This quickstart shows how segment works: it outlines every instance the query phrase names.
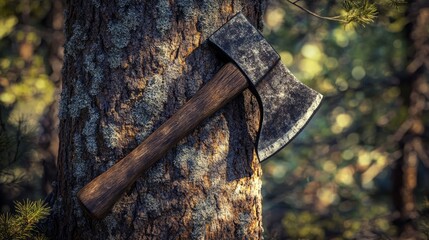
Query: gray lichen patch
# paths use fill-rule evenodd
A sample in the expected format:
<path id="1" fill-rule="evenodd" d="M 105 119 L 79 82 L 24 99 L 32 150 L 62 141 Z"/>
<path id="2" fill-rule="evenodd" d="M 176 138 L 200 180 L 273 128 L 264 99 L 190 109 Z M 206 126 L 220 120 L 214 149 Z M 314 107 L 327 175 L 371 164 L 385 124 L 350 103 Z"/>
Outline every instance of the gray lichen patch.
<path id="1" fill-rule="evenodd" d="M 90 75 L 91 79 L 91 86 L 89 91 L 92 96 L 94 96 L 98 95 L 103 82 L 104 76 L 104 74 L 101 65 L 104 61 L 105 58 L 103 54 L 97 51 L 99 48 L 98 44 L 96 44 L 91 47 L 91 49 L 87 55 L 85 55 L 83 64 L 85 72 L 86 72 Z"/>
<path id="2" fill-rule="evenodd" d="M 196 182 L 203 181 L 204 177 L 208 175 L 210 170 L 210 164 L 207 163 L 206 159 L 203 154 L 196 152 L 196 153 L 193 157 L 189 156 L 188 157 L 187 161 L 189 172 L 189 180 L 193 182 Z"/>
<path id="3" fill-rule="evenodd" d="M 90 106 L 91 99 L 87 93 L 87 89 L 84 85 L 81 79 L 76 79 L 72 97 L 71 98 L 71 102 L 68 106 L 68 113 L 69 113 L 71 117 L 76 118 L 80 116 L 81 112 L 81 110 L 86 108 Z"/>
<path id="4" fill-rule="evenodd" d="M 169 175 L 164 166 L 161 161 L 160 163 L 159 161 L 153 165 L 148 171 L 148 177 L 149 181 L 148 182 L 152 184 L 157 184 L 169 181 L 170 176 Z"/>
<path id="5" fill-rule="evenodd" d="M 206 139 L 210 142 L 205 143 L 205 145 L 209 145 L 214 144 L 219 145 L 222 149 L 215 149 L 215 150 L 208 148 L 214 154 L 226 153 L 228 149 L 226 145 L 229 141 L 229 134 L 230 134 L 225 117 L 223 115 L 222 110 L 218 110 L 215 114 L 205 121 L 203 123 L 202 128 L 200 132 L 202 138 Z"/>
<path id="6" fill-rule="evenodd" d="M 95 108 L 91 107 L 88 112 L 89 116 L 89 120 L 85 123 L 85 126 L 83 130 L 83 133 L 86 139 L 86 147 L 88 152 L 95 155 L 97 152 L 98 147 L 97 146 L 97 142 L 96 137 L 98 126 L 99 114 L 97 110 Z"/>
<path id="7" fill-rule="evenodd" d="M 136 138 L 139 143 L 145 139 L 152 130 L 155 124 L 158 123 L 163 114 L 164 109 L 166 104 L 168 100 L 168 89 L 167 84 L 163 77 L 159 75 L 154 75 L 148 82 L 141 97 L 132 107 L 131 117 L 135 125 L 140 127 L 141 131 L 136 134 Z"/>
<path id="8" fill-rule="evenodd" d="M 134 120 L 139 119 L 141 120 L 139 125 L 143 124 L 143 126 L 139 127 L 140 132 L 137 132 L 135 138 L 138 144 L 142 143 L 149 135 L 152 131 L 153 127 L 153 122 L 151 121 L 150 120 L 152 116 L 150 113 L 143 109 L 133 109 L 132 113 L 131 113 Z M 142 106 L 139 104 L 135 106 Z"/>
<path id="9" fill-rule="evenodd" d="M 147 193 L 143 199 L 143 206 L 147 213 L 151 218 L 158 217 L 161 215 L 161 205 L 158 198 L 157 200 L 152 194 L 148 193 Z"/>
<path id="10" fill-rule="evenodd" d="M 125 10 L 121 9 L 120 11 L 121 17 L 122 15 L 121 23 L 126 27 L 131 30 L 136 30 L 137 26 L 138 26 L 143 23 L 141 21 L 143 12 L 137 10 L 134 6 L 131 6 Z"/>
<path id="11" fill-rule="evenodd" d="M 197 26 L 197 30 L 202 33 L 202 41 L 203 41 L 212 34 L 215 30 L 219 28 L 220 26 L 213 24 L 213 20 L 208 16 L 212 16 L 214 12 L 219 12 L 220 10 L 220 6 L 218 1 L 207 0 L 203 0 L 200 4 L 201 4 L 201 13 L 198 18 Z"/>
<path id="12" fill-rule="evenodd" d="M 238 217 L 238 224 L 237 237 L 240 239 L 244 238 L 248 233 L 248 229 L 249 229 L 252 222 L 252 215 L 249 213 L 240 213 Z"/>
<path id="13" fill-rule="evenodd" d="M 79 133 L 75 133 L 73 137 L 74 151 L 74 160 L 77 162 L 81 162 L 82 160 L 83 153 L 82 140 L 81 135 Z"/>
<path id="14" fill-rule="evenodd" d="M 86 167 L 87 167 L 84 162 L 78 162 L 74 164 L 74 173 L 78 180 L 79 179 L 85 177 L 87 172 L 86 171 Z"/>
<path id="15" fill-rule="evenodd" d="M 103 124 L 102 127 L 102 131 L 104 140 L 106 145 L 110 148 L 115 148 L 119 146 L 120 144 L 121 137 L 120 133 L 120 129 L 115 125 L 111 123 L 107 123 L 109 124 Z"/>
<path id="16" fill-rule="evenodd" d="M 168 90 L 167 81 L 164 79 L 168 77 L 169 76 L 154 75 L 148 82 L 143 94 L 144 100 L 146 104 L 147 107 L 151 110 L 155 111 L 154 114 L 157 115 L 163 110 L 164 106 L 167 101 L 168 97 Z"/>
<path id="17" fill-rule="evenodd" d="M 65 55 L 70 56 L 75 59 L 79 56 L 80 51 L 84 49 L 85 47 L 85 43 L 87 39 L 87 34 L 85 33 L 85 29 L 80 25 L 75 23 L 72 27 L 72 31 L 71 36 L 67 42 L 64 47 L 64 53 Z"/>
<path id="18" fill-rule="evenodd" d="M 74 155 L 72 165 L 73 163 L 73 169 L 74 167 L 73 173 L 77 179 L 80 179 L 86 176 L 86 167 L 85 163 L 83 159 L 84 154 L 83 151 L 83 145 L 82 138 L 80 133 L 75 133 L 73 137 Z"/>
<path id="19" fill-rule="evenodd" d="M 218 122 L 222 122 L 219 117 L 216 117 L 204 125 L 198 132 L 198 138 L 205 139 L 204 144 L 195 144 L 190 143 L 195 140 L 193 136 L 190 136 L 183 140 L 176 149 L 176 156 L 173 160 L 173 164 L 176 172 L 180 172 L 180 175 L 185 177 L 194 183 L 202 182 L 207 177 L 214 175 L 220 176 L 225 174 L 226 170 L 226 165 L 222 163 L 228 155 L 228 138 L 219 136 L 218 131 L 222 136 L 223 129 L 225 127 L 219 126 Z"/>
<path id="20" fill-rule="evenodd" d="M 202 76 L 197 73 L 196 73 L 192 76 L 193 80 L 194 81 L 186 81 L 186 94 L 189 96 L 194 96 L 198 91 L 201 88 L 202 82 L 197 82 L 198 79 L 202 79 Z"/>
<path id="21" fill-rule="evenodd" d="M 210 224 L 213 218 L 215 217 L 216 213 L 216 200 L 214 196 L 213 195 L 209 195 L 206 199 L 203 200 L 198 202 L 192 210 L 192 226 L 191 239 L 204 239 L 205 237 L 206 229 L 206 225 Z"/>
<path id="22" fill-rule="evenodd" d="M 184 20 L 187 21 L 192 21 L 193 19 L 197 14 L 197 9 L 195 9 L 193 1 L 185 0 L 180 0 L 176 1 L 178 8 L 178 9 L 181 14 L 178 15 L 183 16 Z"/>
<path id="23" fill-rule="evenodd" d="M 108 30 L 111 35 L 111 40 L 115 47 L 119 48 L 119 49 L 123 48 L 127 46 L 130 40 L 131 35 L 130 34 L 130 29 L 122 23 L 120 22 L 110 22 L 108 25 Z"/>
<path id="24" fill-rule="evenodd" d="M 206 140 L 202 144 L 198 146 L 198 153 L 195 154 L 192 160 L 188 163 L 190 171 L 190 179 L 196 181 L 203 178 L 205 174 L 214 179 L 218 179 L 214 176 L 224 176 L 226 173 L 226 164 L 223 164 L 228 157 L 229 149 L 229 131 L 225 120 L 220 112 L 219 112 L 202 123 L 201 127 L 198 131 L 198 138 Z M 207 156 L 210 156 L 210 161 L 207 161 Z"/>
<path id="25" fill-rule="evenodd" d="M 123 49 L 128 46 L 131 40 L 132 32 L 137 29 L 138 26 L 142 25 L 143 13 L 134 6 L 128 6 L 128 1 L 120 1 L 120 7 L 118 11 L 119 15 L 119 18 L 108 23 L 107 29 L 110 36 L 110 40 L 112 44 L 107 51 L 108 53 L 107 60 L 111 68 L 115 68 L 120 67 L 123 56 L 124 51 Z M 133 33 L 133 37 L 139 36 L 140 38 L 140 33 Z"/>
<path id="26" fill-rule="evenodd" d="M 107 60 L 109 63 L 110 68 L 116 68 L 120 66 L 121 64 L 123 52 L 121 49 L 115 48 L 110 48 L 108 52 L 108 56 Z"/>
<path id="27" fill-rule="evenodd" d="M 108 215 L 102 220 L 104 225 L 107 227 L 107 231 L 109 236 L 115 236 L 115 234 L 116 232 L 117 234 L 119 225 L 116 218 L 111 215 Z"/>
<path id="28" fill-rule="evenodd" d="M 231 222 L 234 217 L 235 217 L 234 215 L 233 206 L 232 208 L 231 204 L 219 204 L 217 205 L 218 209 L 216 210 L 216 214 L 214 219 L 213 220 L 217 222 L 224 223 Z"/>
<path id="29" fill-rule="evenodd" d="M 179 144 L 176 149 L 176 156 L 173 160 L 174 171 L 176 175 L 178 175 L 182 177 L 186 177 L 189 175 L 188 162 L 189 161 L 195 156 L 195 149 L 191 147 L 184 144 Z"/>
<path id="30" fill-rule="evenodd" d="M 173 12 L 172 14 L 170 3 L 168 0 L 159 0 L 156 5 L 155 8 L 155 12 L 154 16 L 155 20 L 155 26 L 161 35 L 162 36 L 164 36 L 167 31 L 171 28 L 171 19 Z"/>

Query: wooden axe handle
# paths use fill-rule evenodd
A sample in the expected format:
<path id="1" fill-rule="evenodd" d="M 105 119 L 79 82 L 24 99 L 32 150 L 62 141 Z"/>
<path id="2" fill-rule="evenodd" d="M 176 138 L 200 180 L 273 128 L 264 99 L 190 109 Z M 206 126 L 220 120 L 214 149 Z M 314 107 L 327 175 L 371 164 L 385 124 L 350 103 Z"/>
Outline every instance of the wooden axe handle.
<path id="1" fill-rule="evenodd" d="M 106 171 L 94 179 L 80 190 L 77 195 L 81 204 L 90 215 L 95 218 L 102 218 L 111 208 L 127 188 L 133 184 L 140 175 L 159 159 L 172 147 L 180 140 L 186 136 L 194 129 L 205 119 L 210 116 L 249 86 L 246 78 L 234 64 L 228 63 L 218 71 L 214 77 L 207 83 L 180 109 L 170 118 L 154 132 L 142 143 L 129 154 Z"/>

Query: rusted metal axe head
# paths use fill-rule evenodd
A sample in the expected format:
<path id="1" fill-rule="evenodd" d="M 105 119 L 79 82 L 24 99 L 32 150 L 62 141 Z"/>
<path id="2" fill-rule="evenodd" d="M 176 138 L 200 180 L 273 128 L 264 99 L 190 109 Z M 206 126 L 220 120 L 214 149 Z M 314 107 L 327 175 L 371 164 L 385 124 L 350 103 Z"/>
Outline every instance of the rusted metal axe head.
<path id="1" fill-rule="evenodd" d="M 231 61 L 235 63 L 248 79 L 250 83 L 250 87 L 254 92 L 259 102 L 261 111 L 261 117 L 260 126 L 257 143 L 257 153 L 260 161 L 265 160 L 281 149 L 298 134 L 315 112 L 319 105 L 322 99 L 322 95 L 301 83 L 281 62 L 278 54 L 253 25 L 245 18 L 240 12 L 213 34 L 208 40 Z"/>

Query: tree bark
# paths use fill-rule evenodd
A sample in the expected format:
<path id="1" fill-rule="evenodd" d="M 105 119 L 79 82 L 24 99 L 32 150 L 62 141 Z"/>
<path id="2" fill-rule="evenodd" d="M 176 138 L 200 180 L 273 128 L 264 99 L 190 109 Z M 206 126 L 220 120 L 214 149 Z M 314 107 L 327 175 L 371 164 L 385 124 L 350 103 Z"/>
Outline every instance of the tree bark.
<path id="1" fill-rule="evenodd" d="M 172 115 L 204 85 L 224 63 L 213 52 L 205 40 L 217 29 L 237 12 L 241 11 L 260 29 L 265 0 L 197 1 L 176 0 L 136 1 L 127 0 L 109 1 L 67 1 L 65 15 L 65 48 L 62 93 L 59 112 L 60 124 L 60 140 L 57 183 L 52 198 L 51 237 L 60 239 L 262 239 L 261 170 L 255 155 L 253 143 L 258 125 L 259 114 L 257 102 L 248 90 L 205 121 L 139 178 L 114 206 L 110 214 L 102 220 L 94 220 L 87 217 L 78 204 L 76 194 L 86 183 L 106 170 L 132 150 Z"/>

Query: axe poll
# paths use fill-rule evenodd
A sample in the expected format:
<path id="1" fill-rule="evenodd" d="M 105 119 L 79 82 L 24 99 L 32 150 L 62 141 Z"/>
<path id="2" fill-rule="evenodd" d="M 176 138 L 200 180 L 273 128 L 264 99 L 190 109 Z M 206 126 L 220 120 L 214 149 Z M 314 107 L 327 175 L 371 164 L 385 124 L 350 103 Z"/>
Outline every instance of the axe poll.
<path id="1" fill-rule="evenodd" d="M 192 131 L 204 120 L 233 99 L 245 89 L 250 88 L 258 100 L 261 111 L 261 118 L 256 147 L 259 160 L 263 161 L 284 147 L 305 125 L 317 109 L 323 96 L 299 82 L 281 62 L 278 54 L 265 39 L 261 34 L 242 14 L 240 12 L 209 37 L 209 42 L 231 61 L 218 71 L 212 79 L 208 82 L 181 108 L 129 154 L 106 171 L 91 181 L 78 192 L 78 199 L 85 211 L 95 218 L 102 218 L 111 208 L 127 188 L 135 182 L 140 175 L 159 159 L 180 140 Z"/>

